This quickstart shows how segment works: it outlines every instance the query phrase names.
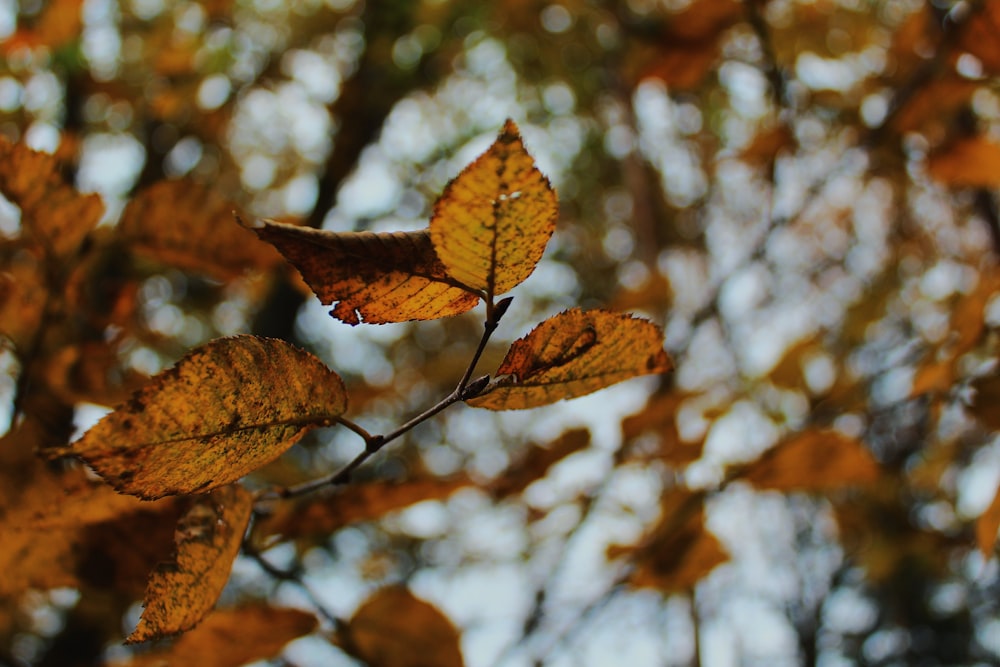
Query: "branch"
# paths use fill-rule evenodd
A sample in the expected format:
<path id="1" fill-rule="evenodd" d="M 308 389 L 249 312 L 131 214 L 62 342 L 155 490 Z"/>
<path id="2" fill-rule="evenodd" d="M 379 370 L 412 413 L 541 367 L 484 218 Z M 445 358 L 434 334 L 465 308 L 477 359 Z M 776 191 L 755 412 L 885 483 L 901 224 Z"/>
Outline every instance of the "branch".
<path id="1" fill-rule="evenodd" d="M 302 590 L 309 601 L 320 615 L 330 622 L 335 630 L 346 626 L 347 622 L 337 616 L 322 603 L 316 594 L 302 579 L 298 568 L 287 570 L 279 568 L 265 559 L 258 549 L 252 545 L 247 538 L 243 543 L 241 549 L 243 554 L 254 560 L 263 571 L 273 578 L 279 581 L 292 583 Z"/>
<path id="2" fill-rule="evenodd" d="M 269 491 L 259 495 L 257 499 L 290 498 L 308 494 L 324 488 L 348 483 L 354 471 L 385 446 L 455 403 L 467 400 L 479 395 L 488 385 L 491 376 L 484 375 L 472 380 L 473 373 L 490 338 L 497 328 L 500 320 L 509 307 L 513 297 L 508 297 L 494 304 L 491 299 L 487 299 L 487 314 L 482 335 L 476 350 L 462 377 L 452 392 L 437 403 L 406 422 L 387 434 L 372 434 L 361 426 L 345 418 L 338 418 L 337 422 L 361 437 L 365 445 L 363 450 L 353 459 L 339 470 L 326 476 L 294 486 Z"/>

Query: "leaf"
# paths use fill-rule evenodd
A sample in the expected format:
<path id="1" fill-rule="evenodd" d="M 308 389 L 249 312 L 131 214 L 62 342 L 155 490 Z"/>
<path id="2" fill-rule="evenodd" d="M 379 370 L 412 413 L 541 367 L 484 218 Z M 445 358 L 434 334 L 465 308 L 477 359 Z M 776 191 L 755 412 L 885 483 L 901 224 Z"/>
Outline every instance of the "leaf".
<path id="1" fill-rule="evenodd" d="M 29 349 L 42 322 L 45 308 L 47 292 L 43 264 L 30 254 L 17 248 L 12 251 L 12 256 L 3 256 L 0 260 L 0 334 L 10 339 L 16 350 L 23 352 Z"/>
<path id="2" fill-rule="evenodd" d="M 1000 373 L 995 372 L 975 379 L 972 383 L 975 393 L 970 412 L 988 429 L 992 431 L 1000 430 L 1000 387 Z"/>
<path id="3" fill-rule="evenodd" d="M 558 211 L 557 195 L 525 149 L 516 124 L 508 120 L 495 143 L 447 185 L 435 205 L 429 228 L 434 249 L 451 276 L 463 284 L 491 295 L 503 294 L 526 279 L 539 261 L 554 230 Z"/>
<path id="4" fill-rule="evenodd" d="M 317 620 L 312 614 L 296 609 L 273 607 L 258 602 L 231 609 L 216 610 L 207 615 L 197 627 L 179 637 L 169 649 L 135 656 L 132 660 L 114 663 L 115 667 L 159 667 L 163 665 L 197 665 L 201 667 L 239 667 L 248 663 L 266 660 L 277 655 L 287 643 L 311 632 L 316 628 Z"/>
<path id="5" fill-rule="evenodd" d="M 449 480 L 421 479 L 398 483 L 379 481 L 351 485 L 342 488 L 335 493 L 311 497 L 305 502 L 283 504 L 274 515 L 262 521 L 259 526 L 262 535 L 281 535 L 286 538 L 326 536 L 347 525 L 358 522 L 375 520 L 390 512 L 427 500 L 443 500 L 459 489 L 469 486 L 472 482 L 467 476 L 461 476 Z"/>
<path id="6" fill-rule="evenodd" d="M 552 466 L 574 453 L 587 447 L 591 440 L 589 429 L 575 429 L 566 432 L 546 447 L 534 446 L 490 485 L 489 490 L 496 499 L 503 499 L 521 492 L 536 480 L 543 478 Z"/>
<path id="7" fill-rule="evenodd" d="M 347 394 L 341 379 L 314 356 L 282 341 L 251 336 L 239 336 L 214 340 L 192 351 L 172 368 L 155 376 L 149 384 L 68 447 L 119 491 L 149 499 L 175 494 L 204 492 L 230 483 L 278 457 L 312 428 L 330 424 L 347 409 Z"/>
<path id="8" fill-rule="evenodd" d="M 0 48 L 0 52 L 8 55 L 22 48 L 32 48 L 47 47 L 51 50 L 57 50 L 79 38 L 82 27 L 82 0 L 50 0 L 34 19 L 31 25 L 20 28 L 12 35 L 5 38 Z"/>
<path id="9" fill-rule="evenodd" d="M 641 545 L 637 547 L 610 547 L 609 557 L 629 556 L 636 564 L 628 582 L 635 587 L 655 588 L 667 593 L 691 591 L 694 585 L 718 565 L 729 559 L 715 536 L 708 532 L 704 524 L 704 494 L 675 490 L 665 497 L 660 521 L 649 533 Z"/>
<path id="10" fill-rule="evenodd" d="M 970 19 L 963 27 L 960 43 L 961 48 L 971 53 L 980 60 L 987 72 L 994 74 L 1000 73 L 1000 47 L 997 43 L 997 35 L 1000 30 L 1000 6 L 995 2 L 984 2 L 978 10 L 974 12 Z"/>
<path id="11" fill-rule="evenodd" d="M 91 585 L 141 593 L 150 569 L 169 553 L 176 515 L 172 500 L 148 503 L 117 493 L 107 485 L 89 480 L 82 469 L 55 474 L 39 461 L 29 470 L 20 472 L 28 481 L 20 491 L 5 498 L 0 511 L 0 533 L 5 537 L 0 544 L 0 595 L 16 594 L 29 588 L 48 589 L 56 587 Z M 4 467 L 4 487 L 12 486 L 8 469 Z M 140 545 L 134 542 L 137 532 L 143 535 Z"/>
<path id="12" fill-rule="evenodd" d="M 200 273 L 222 280 L 231 280 L 250 269 L 263 270 L 279 264 L 282 258 L 272 249 L 255 242 L 251 232 L 233 223 L 235 205 L 211 189 L 189 180 L 160 181 L 137 194 L 126 206 L 118 226 L 120 238 L 134 251 L 169 266 Z"/>
<path id="13" fill-rule="evenodd" d="M 254 230 L 261 239 L 274 245 L 299 272 L 320 300 L 327 305 L 337 303 L 331 315 L 349 324 L 368 323 L 376 324 L 440 318 L 459 314 L 473 308 L 480 297 L 450 277 L 435 253 L 428 231 L 384 233 L 358 232 L 339 233 L 262 220 Z"/>
<path id="14" fill-rule="evenodd" d="M 212 609 L 228 579 L 232 564 L 239 550 L 253 507 L 252 495 L 241 486 L 234 484 L 197 498 L 178 523 L 175 536 L 176 552 L 171 560 L 157 566 L 150 576 L 144 600 L 144 610 L 137 626 L 125 643 L 136 643 L 176 634 L 191 629 Z"/>
<path id="15" fill-rule="evenodd" d="M 60 174 L 58 162 L 54 156 L 29 149 L 23 144 L 13 144 L 0 137 L 0 191 L 21 209 L 22 234 L 40 244 L 52 258 L 67 258 L 75 253 L 86 236 L 96 225 L 103 213 L 105 207 L 97 194 L 82 195 L 64 181 Z"/>
<path id="16" fill-rule="evenodd" d="M 702 454 L 704 438 L 694 442 L 687 442 L 681 439 L 677 423 L 677 414 L 685 400 L 691 397 L 689 393 L 669 392 L 651 398 L 645 407 L 639 412 L 624 419 L 621 427 L 623 440 L 629 447 L 630 456 L 636 456 L 634 442 L 643 436 L 649 434 L 655 436 L 656 448 L 645 460 L 654 457 L 672 465 L 685 465 L 698 459 Z"/>
<path id="17" fill-rule="evenodd" d="M 380 589 L 359 608 L 340 637 L 340 642 L 348 652 L 370 665 L 380 667 L 460 667 L 464 664 L 460 648 L 459 633 L 449 620 L 434 606 L 417 598 L 405 587 L 394 586 Z"/>
<path id="18" fill-rule="evenodd" d="M 975 524 L 976 544 L 985 560 L 991 558 L 995 550 L 998 532 L 1000 528 L 1000 490 L 999 488 L 990 505 L 977 519 Z"/>
<path id="19" fill-rule="evenodd" d="M 784 491 L 831 491 L 845 486 L 874 483 L 880 476 L 880 468 L 869 450 L 859 441 L 835 431 L 815 429 L 807 429 L 788 438 L 767 452 L 757 461 L 749 465 L 743 477 L 757 488 Z"/>
<path id="20" fill-rule="evenodd" d="M 571 309 L 544 321 L 525 337 L 514 342 L 497 371 L 497 376 L 507 375 L 487 389 L 487 393 L 468 401 L 470 405 L 496 410 L 532 408 L 562 400 L 582 396 L 631 378 L 646 374 L 663 373 L 672 369 L 672 364 L 662 346 L 663 335 L 659 328 L 650 322 L 627 314 Z"/>
<path id="21" fill-rule="evenodd" d="M 976 187 L 993 188 L 1000 187 L 1000 144 L 983 137 L 977 137 L 959 140 L 943 151 L 930 156 L 928 164 L 928 172 L 931 177 L 947 185 L 955 187 Z"/>

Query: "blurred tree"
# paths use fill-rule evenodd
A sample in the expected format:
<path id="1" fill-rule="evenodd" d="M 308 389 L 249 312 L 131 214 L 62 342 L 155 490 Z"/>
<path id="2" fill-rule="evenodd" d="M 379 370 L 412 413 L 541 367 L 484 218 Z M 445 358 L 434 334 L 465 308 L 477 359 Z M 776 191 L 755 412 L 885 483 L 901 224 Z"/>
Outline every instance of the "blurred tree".
<path id="1" fill-rule="evenodd" d="M 0 365 L 6 432 L 0 446 L 0 663 L 15 665 L 159 664 L 159 660 L 237 665 L 264 659 L 295 665 L 408 665 L 438 637 L 436 664 L 752 664 L 973 665 L 1000 661 L 996 540 L 1000 520 L 997 363 L 1000 132 L 1000 0 L 622 0 L 203 1 L 199 2 L 50 0 L 0 7 L 0 193 Z M 335 368 L 350 389 L 350 418 L 372 433 L 389 432 L 452 390 L 475 352 L 482 315 L 355 328 L 330 319 L 293 268 L 231 218 L 272 218 L 336 232 L 422 230 L 447 183 L 492 141 L 509 116 L 559 195 L 559 221 L 533 280 L 520 287 L 496 338 L 511 340 L 540 320 L 573 306 L 639 311 L 663 326 L 676 371 L 521 415 L 458 408 L 441 413 L 362 465 L 337 493 L 255 502 L 247 540 L 217 546 L 241 550 L 217 611 L 174 643 L 126 649 L 149 572 L 171 552 L 175 529 L 221 511 L 209 501 L 140 503 L 95 484 L 78 465 L 60 457 L 72 437 L 191 349 L 216 337 L 249 332 L 293 341 Z M 250 489 L 293 488 L 339 469 L 357 455 L 357 434 L 340 428 L 314 432 L 246 482 Z M 482 367 L 500 367 L 502 348 L 485 350 Z"/>

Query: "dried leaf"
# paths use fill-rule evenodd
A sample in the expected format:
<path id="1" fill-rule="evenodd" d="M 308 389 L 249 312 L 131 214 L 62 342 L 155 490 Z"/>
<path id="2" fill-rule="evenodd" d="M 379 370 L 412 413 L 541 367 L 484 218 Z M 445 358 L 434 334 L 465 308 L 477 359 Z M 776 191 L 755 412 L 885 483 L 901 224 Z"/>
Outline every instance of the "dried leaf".
<path id="1" fill-rule="evenodd" d="M 694 585 L 718 565 L 727 561 L 728 557 L 715 536 L 708 532 L 704 524 L 704 494 L 675 490 L 664 498 L 661 521 L 653 528 L 639 547 L 612 547 L 609 551 L 609 557 L 630 556 L 636 565 L 628 582 L 633 586 L 655 588 L 667 593 L 691 591 Z"/>
<path id="2" fill-rule="evenodd" d="M 976 187 L 993 188 L 1000 187 L 1000 144 L 983 137 L 959 140 L 943 151 L 931 156 L 928 163 L 928 172 L 932 178 L 950 186 L 959 187 Z"/>
<path id="3" fill-rule="evenodd" d="M 657 458 L 673 465 L 685 465 L 698 459 L 701 455 L 704 439 L 693 442 L 686 442 L 680 438 L 677 423 L 677 414 L 681 406 L 691 395 L 677 392 L 669 392 L 651 398 L 645 407 L 639 412 L 624 419 L 622 423 L 622 433 L 624 442 L 629 445 L 642 436 L 652 434 L 656 439 L 656 449 L 645 458 Z M 630 451 L 630 456 L 637 456 Z"/>
<path id="4" fill-rule="evenodd" d="M 347 394 L 341 379 L 313 356 L 282 341 L 250 336 L 239 336 L 212 341 L 192 351 L 173 368 L 155 376 L 149 384 L 68 447 L 70 451 L 87 462 L 120 492 L 151 499 L 173 494 L 206 492 L 234 481 L 273 460 L 313 428 L 330 424 L 347 409 Z"/>
<path id="5" fill-rule="evenodd" d="M 41 323 L 45 308 L 47 292 L 43 264 L 30 253 L 14 249 L 11 256 L 3 256 L 0 271 L 0 335 L 5 336 L 13 343 L 15 350 L 22 351 L 29 349 Z"/>
<path id="6" fill-rule="evenodd" d="M 5 38 L 0 46 L 0 52 L 10 54 L 21 48 L 32 48 L 46 47 L 52 50 L 57 50 L 79 38 L 82 27 L 82 0 L 50 0 L 29 26 L 19 28 L 14 34 Z"/>
<path id="7" fill-rule="evenodd" d="M 405 587 L 397 586 L 380 589 L 357 610 L 339 641 L 345 649 L 369 665 L 384 667 L 460 667 L 464 664 L 460 648 L 459 633 L 449 620 L 434 606 L 417 598 Z"/>
<path id="8" fill-rule="evenodd" d="M 991 558 L 995 550 L 998 532 L 1000 528 L 1000 489 L 999 489 L 990 505 L 978 518 L 975 523 L 976 543 L 978 548 L 985 559 Z"/>
<path id="9" fill-rule="evenodd" d="M 525 149 L 515 122 L 508 120 L 495 143 L 448 184 L 435 205 L 429 228 L 434 248 L 449 274 L 459 282 L 492 295 L 505 293 L 526 279 L 542 256 L 555 227 L 558 210 L 557 195 Z"/>
<path id="10" fill-rule="evenodd" d="M 975 394 L 970 411 L 985 427 L 992 431 L 1000 430 L 1000 388 L 1000 374 L 994 373 L 975 379 L 972 384 Z"/>
<path id="11" fill-rule="evenodd" d="M 167 265 L 207 275 L 222 280 L 230 280 L 251 269 L 261 270 L 278 265 L 282 258 L 272 249 L 255 241 L 251 232 L 234 223 L 233 214 L 236 206 L 211 189 L 189 180 L 160 181 L 137 194 L 126 206 L 118 227 L 120 237 L 134 251 Z"/>
<path id="12" fill-rule="evenodd" d="M 470 405 L 497 410 L 530 408 L 584 395 L 640 375 L 668 372 L 673 366 L 662 346 L 663 335 L 659 328 L 650 322 L 626 314 L 571 309 L 544 321 L 525 337 L 513 342 L 496 376 L 506 376 L 490 387 L 484 395 L 468 401 Z"/>
<path id="13" fill-rule="evenodd" d="M 259 529 L 262 535 L 279 535 L 293 539 L 316 536 L 326 536 L 351 523 L 375 520 L 390 512 L 427 500 L 443 500 L 456 491 L 471 484 L 471 480 L 464 475 L 450 480 L 422 479 L 398 483 L 383 481 L 354 484 L 344 487 L 333 494 L 311 497 L 304 502 L 285 504 L 272 516 L 260 522 Z"/>
<path id="14" fill-rule="evenodd" d="M 740 152 L 739 157 L 746 162 L 757 165 L 772 165 L 780 152 L 787 150 L 795 150 L 797 142 L 792 129 L 785 123 L 760 131 L 749 145 Z"/>
<path id="15" fill-rule="evenodd" d="M 179 637 L 169 649 L 136 656 L 128 661 L 113 663 L 114 667 L 160 667 L 164 665 L 197 665 L 201 667 L 239 667 L 248 663 L 266 660 L 277 655 L 287 643 L 313 631 L 318 623 L 314 615 L 297 609 L 272 607 L 262 604 L 251 604 L 236 608 L 216 610 L 208 614 L 197 627 Z"/>
<path id="16" fill-rule="evenodd" d="M 490 484 L 489 489 L 495 498 L 502 499 L 521 492 L 536 480 L 543 478 L 552 466 L 574 453 L 586 448 L 590 443 L 590 431 L 586 429 L 575 429 L 566 432 L 546 447 L 532 446 L 527 453 L 511 466 L 499 477 Z"/>
<path id="17" fill-rule="evenodd" d="M 144 600 L 144 610 L 137 626 L 127 639 L 127 643 L 136 643 L 176 634 L 193 628 L 214 606 L 228 578 L 232 563 L 237 554 L 252 511 L 253 501 L 251 494 L 236 484 L 220 488 L 207 495 L 199 497 L 178 522 L 175 536 L 176 554 L 171 561 L 159 564 L 150 576 Z"/>
<path id="18" fill-rule="evenodd" d="M 859 441 L 835 431 L 815 429 L 809 429 L 795 434 L 768 451 L 757 461 L 749 465 L 743 477 L 757 488 L 784 491 L 828 491 L 852 485 L 873 483 L 880 478 L 880 468 L 869 450 Z"/>
<path id="19" fill-rule="evenodd" d="M 923 134 L 937 134 L 951 129 L 955 113 L 968 103 L 973 94 L 981 87 L 981 83 L 954 75 L 945 75 L 921 86 L 901 108 L 891 123 L 891 128 L 900 134 L 919 131 Z"/>
<path id="20" fill-rule="evenodd" d="M 30 588 L 46 589 L 63 586 L 78 587 L 84 585 L 107 587 L 112 584 L 117 590 L 141 592 L 149 570 L 169 553 L 176 515 L 171 501 L 144 503 L 135 498 L 118 494 L 107 485 L 89 480 L 82 469 L 56 474 L 39 461 L 31 470 L 21 472 L 29 481 L 19 492 L 6 497 L 0 511 L 0 532 L 4 537 L 0 546 L 0 595 L 14 594 Z M 139 531 L 142 535 L 141 544 L 136 544 L 135 535 Z"/>
<path id="21" fill-rule="evenodd" d="M 350 324 L 367 323 L 375 324 L 439 318 L 459 314 L 473 308 L 480 297 L 450 277 L 435 253 L 428 231 L 385 233 L 360 232 L 338 233 L 263 220 L 254 230 L 260 238 L 274 245 L 298 271 L 324 304 L 338 303 L 330 315 Z"/>
<path id="22" fill-rule="evenodd" d="M 982 2 L 980 8 L 963 27 L 960 43 L 961 48 L 969 52 L 978 58 L 983 65 L 987 72 L 994 74 L 1000 73 L 1000 46 L 996 37 L 1000 32 L 1000 5 L 995 2 Z"/>
<path id="23" fill-rule="evenodd" d="M 101 218 L 104 208 L 99 195 L 82 195 L 64 181 L 60 174 L 58 162 L 54 156 L 32 150 L 23 144 L 12 144 L 0 136 L 0 191 L 21 209 L 22 235 L 40 244 L 51 258 L 68 258 L 76 252 L 83 240 Z"/>

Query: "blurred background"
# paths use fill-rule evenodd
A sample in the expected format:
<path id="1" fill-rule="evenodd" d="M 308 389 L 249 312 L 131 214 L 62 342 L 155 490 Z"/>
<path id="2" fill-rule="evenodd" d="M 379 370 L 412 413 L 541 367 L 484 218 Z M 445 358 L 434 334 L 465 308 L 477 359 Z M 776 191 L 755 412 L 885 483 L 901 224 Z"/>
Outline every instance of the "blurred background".
<path id="1" fill-rule="evenodd" d="M 573 306 L 633 311 L 660 324 L 677 370 L 534 411 L 495 414 L 458 405 L 411 432 L 358 471 L 355 486 L 392 483 L 410 489 L 382 507 L 367 499 L 317 527 L 290 520 L 259 539 L 267 562 L 298 573 L 292 582 L 269 576 L 249 555 L 238 558 L 224 601 L 261 598 L 326 613 L 323 628 L 289 645 L 273 665 L 361 665 L 328 639 L 331 624 L 348 617 L 381 585 L 401 583 L 443 611 L 460 632 L 464 663 L 473 667 L 547 665 L 974 665 L 1000 662 L 1000 582 L 994 550 L 1000 508 L 991 507 L 1000 477 L 1000 378 L 996 374 L 1000 159 L 1000 1 L 890 0 L 408 0 L 206 0 L 199 2 L 76 0 L 0 2 L 0 135 L 54 155 L 63 177 L 105 203 L 100 223 L 74 259 L 82 269 L 54 284 L 17 246 L 21 212 L 8 201 L 0 205 L 6 345 L 0 359 L 5 429 L 33 408 L 14 403 L 21 377 L 38 377 L 64 438 L 86 427 L 146 378 L 213 337 L 243 332 L 286 338 L 314 352 L 344 377 L 351 394 L 350 417 L 373 433 L 390 431 L 452 390 L 480 338 L 482 311 L 433 322 L 351 327 L 334 320 L 279 257 L 230 231 L 232 210 L 336 231 L 421 229 L 446 183 L 487 147 L 510 117 L 561 200 L 557 230 L 533 276 L 520 287 L 480 369 L 494 370 L 510 342 L 546 317 Z M 110 600 L 85 584 L 4 596 L 0 662 L 13 665 L 95 664 L 129 657 L 120 640 L 140 613 L 134 597 Z M 317 431 L 258 476 L 260 484 L 292 484 L 336 470 L 362 447 L 346 428 Z M 59 284 L 67 296 L 56 318 L 23 305 Z"/>

